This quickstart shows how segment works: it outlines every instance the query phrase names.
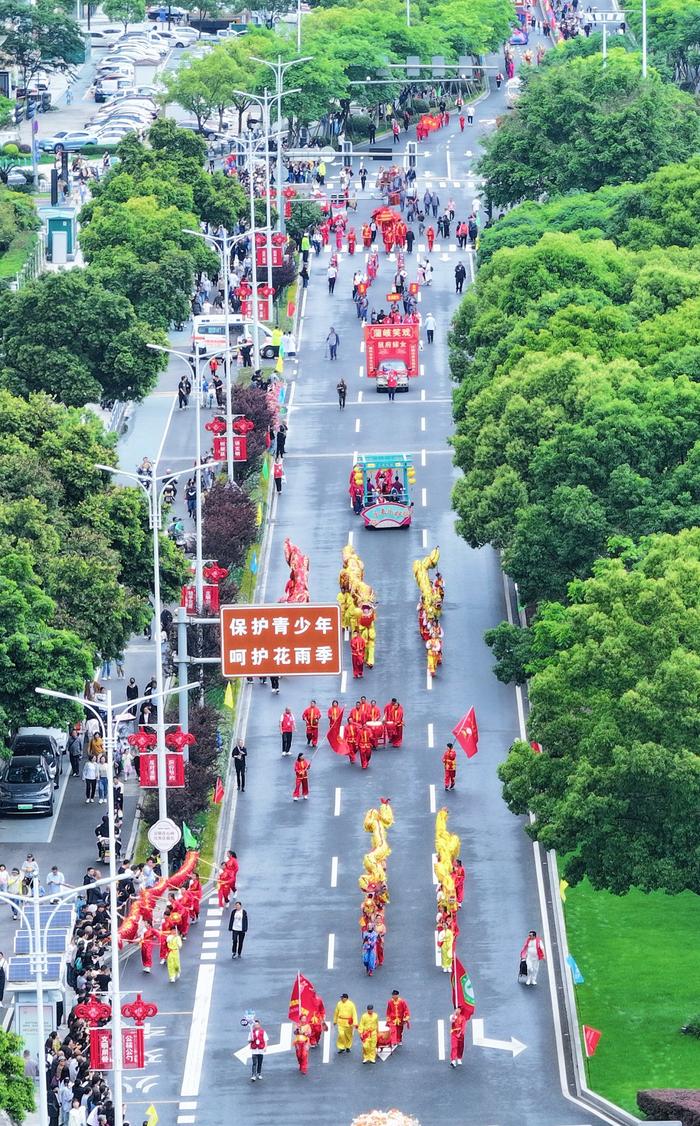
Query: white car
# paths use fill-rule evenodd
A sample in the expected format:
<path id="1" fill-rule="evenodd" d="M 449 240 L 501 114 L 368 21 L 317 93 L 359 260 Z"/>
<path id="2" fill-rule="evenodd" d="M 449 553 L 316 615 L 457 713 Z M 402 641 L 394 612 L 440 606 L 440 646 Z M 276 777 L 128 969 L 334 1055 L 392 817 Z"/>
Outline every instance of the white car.
<path id="1" fill-rule="evenodd" d="M 125 129 L 121 130 L 106 130 L 98 134 L 100 146 L 115 146 L 122 142 L 130 133 L 136 132 L 134 129 Z"/>
<path id="2" fill-rule="evenodd" d="M 114 46 L 114 52 L 119 53 L 125 52 L 129 53 L 144 54 L 155 56 L 160 60 L 168 53 L 169 47 L 159 43 L 155 43 L 145 38 L 141 39 L 125 39 L 118 41 Z"/>
<path id="3" fill-rule="evenodd" d="M 88 122 L 86 127 L 90 129 L 99 129 L 117 121 L 136 121 L 145 125 L 150 125 L 154 118 L 154 112 L 148 108 L 132 107 L 125 104 L 109 108 L 111 112 L 97 114 Z"/>

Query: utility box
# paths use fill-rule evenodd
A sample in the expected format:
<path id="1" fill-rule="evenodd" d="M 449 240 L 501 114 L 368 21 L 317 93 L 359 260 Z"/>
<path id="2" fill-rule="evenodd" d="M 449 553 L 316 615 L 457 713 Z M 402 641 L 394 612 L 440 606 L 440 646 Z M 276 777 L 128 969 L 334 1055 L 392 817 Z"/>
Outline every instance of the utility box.
<path id="1" fill-rule="evenodd" d="M 77 239 L 77 227 L 75 210 L 71 208 L 54 207 L 48 213 L 44 212 L 43 217 L 47 224 L 47 258 L 51 261 L 61 261 L 72 260 L 75 255 Z"/>

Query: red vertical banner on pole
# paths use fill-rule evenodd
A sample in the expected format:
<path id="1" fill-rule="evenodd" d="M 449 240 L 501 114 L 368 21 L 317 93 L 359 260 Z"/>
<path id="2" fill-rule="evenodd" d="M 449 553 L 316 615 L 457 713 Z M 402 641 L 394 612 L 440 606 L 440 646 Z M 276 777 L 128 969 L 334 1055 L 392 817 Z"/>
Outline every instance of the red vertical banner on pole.
<path id="1" fill-rule="evenodd" d="M 143 1027 L 122 1028 L 122 1062 L 124 1069 L 143 1069 L 145 1065 L 145 1054 L 144 1031 Z"/>
<path id="2" fill-rule="evenodd" d="M 106 1027 L 90 1028 L 90 1069 L 96 1071 L 110 1070 L 113 1066 L 112 1055 L 111 1028 Z"/>
<path id="3" fill-rule="evenodd" d="M 173 788 L 183 788 L 185 784 L 184 759 L 181 752 L 168 752 L 166 755 L 166 786 Z"/>
<path id="4" fill-rule="evenodd" d="M 157 753 L 148 752 L 139 754 L 139 777 L 141 788 L 154 788 L 158 786 L 158 772 Z"/>

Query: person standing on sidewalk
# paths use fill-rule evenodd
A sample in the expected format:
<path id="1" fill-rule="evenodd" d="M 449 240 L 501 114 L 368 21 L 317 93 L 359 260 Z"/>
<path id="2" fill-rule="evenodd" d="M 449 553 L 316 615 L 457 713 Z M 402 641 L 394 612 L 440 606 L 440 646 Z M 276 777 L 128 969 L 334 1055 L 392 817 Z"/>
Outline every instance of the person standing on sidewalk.
<path id="1" fill-rule="evenodd" d="M 472 125 L 474 120 L 474 105 L 468 105 L 466 111 L 467 121 L 469 125 Z"/>
<path id="2" fill-rule="evenodd" d="M 232 757 L 235 769 L 237 789 L 240 792 L 245 792 L 246 762 L 247 756 L 247 750 L 244 744 L 239 741 L 234 746 L 232 750 Z"/>
<path id="3" fill-rule="evenodd" d="M 331 296 L 334 291 L 338 272 L 337 268 L 338 267 L 331 263 L 327 270 L 328 291 Z"/>
<path id="4" fill-rule="evenodd" d="M 241 959 L 243 944 L 248 928 L 248 919 L 247 912 L 244 910 L 240 901 L 236 901 L 231 912 L 228 929 L 231 933 L 232 941 L 232 959 L 237 957 Z"/>
<path id="5" fill-rule="evenodd" d="M 268 1039 L 267 1034 L 258 1019 L 254 1020 L 248 1039 L 251 1052 L 251 1081 L 262 1080 L 262 1071 L 263 1057 L 267 1047 Z"/>
<path id="6" fill-rule="evenodd" d="M 295 719 L 289 707 L 286 707 L 280 719 L 280 730 L 282 738 L 282 755 L 286 756 L 290 754 L 294 730 L 295 730 Z"/>
<path id="7" fill-rule="evenodd" d="M 278 494 L 281 494 L 284 475 L 284 469 L 282 460 L 278 456 L 275 460 L 273 467 L 273 478 L 276 490 Z"/>
<path id="8" fill-rule="evenodd" d="M 86 791 L 86 804 L 94 803 L 97 784 L 98 772 L 97 762 L 94 756 L 90 755 L 83 766 L 82 777 L 85 783 Z"/>
<path id="9" fill-rule="evenodd" d="M 71 776 L 75 778 L 80 776 L 80 766 L 82 758 L 83 739 L 82 734 L 79 734 L 73 726 L 70 731 L 67 747 L 71 768 Z"/>

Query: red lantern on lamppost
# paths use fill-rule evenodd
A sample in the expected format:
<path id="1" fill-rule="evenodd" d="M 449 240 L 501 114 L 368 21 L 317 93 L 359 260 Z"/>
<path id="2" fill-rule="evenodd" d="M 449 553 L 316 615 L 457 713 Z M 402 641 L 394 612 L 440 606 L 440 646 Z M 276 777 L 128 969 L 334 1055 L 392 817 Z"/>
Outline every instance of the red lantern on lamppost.
<path id="1" fill-rule="evenodd" d="M 143 1000 L 139 992 L 134 1002 L 122 1005 L 121 1012 L 125 1018 L 134 1020 L 136 1028 L 126 1028 L 122 1030 L 122 1049 L 123 1065 L 125 1069 L 143 1069 L 145 1062 L 144 1021 L 157 1015 L 158 1011 L 157 1005 Z"/>
<path id="2" fill-rule="evenodd" d="M 258 305 L 258 318 L 263 321 L 270 320 L 271 299 L 275 291 L 273 287 L 263 284 L 258 287 L 258 295 L 257 299 Z"/>
<path id="3" fill-rule="evenodd" d="M 192 734 L 184 732 L 179 727 L 176 731 L 168 733 L 165 738 L 166 745 L 179 752 L 182 752 L 186 746 L 191 746 L 196 743 L 196 739 Z"/>
<path id="4" fill-rule="evenodd" d="M 222 435 L 226 432 L 227 426 L 225 419 L 219 416 L 216 416 L 205 423 L 205 430 L 218 436 Z"/>
<path id="5" fill-rule="evenodd" d="M 246 434 L 253 430 L 255 425 L 252 421 L 244 416 L 240 416 L 233 421 L 232 428 L 234 432 L 240 435 Z"/>
<path id="6" fill-rule="evenodd" d="M 135 1001 L 121 1005 L 121 1013 L 125 1018 L 133 1020 L 137 1026 L 143 1025 L 145 1021 L 157 1015 L 158 1011 L 158 1006 L 154 1003 L 144 1001 L 141 994 L 137 992 Z"/>
<path id="7" fill-rule="evenodd" d="M 279 267 L 283 265 L 284 257 L 284 248 L 286 244 L 286 235 L 277 232 L 272 235 L 271 240 L 272 245 L 271 249 L 272 267 Z"/>
<path id="8" fill-rule="evenodd" d="M 222 567 L 217 563 L 206 566 L 203 570 L 203 575 L 207 582 L 217 583 L 224 580 L 229 575 L 229 569 Z"/>

